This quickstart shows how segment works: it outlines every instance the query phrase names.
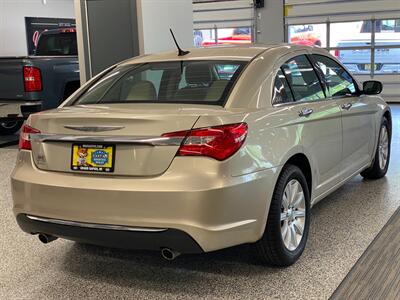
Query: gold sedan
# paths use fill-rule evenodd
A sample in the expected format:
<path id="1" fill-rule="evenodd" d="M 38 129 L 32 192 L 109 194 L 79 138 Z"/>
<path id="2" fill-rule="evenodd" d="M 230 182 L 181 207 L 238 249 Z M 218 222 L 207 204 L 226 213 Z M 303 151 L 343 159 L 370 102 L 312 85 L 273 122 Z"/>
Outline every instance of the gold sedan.
<path id="1" fill-rule="evenodd" d="M 310 207 L 359 173 L 366 178 L 379 178 L 385 175 L 389 165 L 391 132 L 391 111 L 380 95 L 382 83 L 368 80 L 361 87 L 341 63 L 324 50 L 305 46 L 275 45 L 194 49 L 179 56 L 174 52 L 137 57 L 112 67 L 92 79 L 56 109 L 31 115 L 21 132 L 17 163 L 12 176 L 12 191 L 15 215 L 22 230 L 32 234 L 38 234 L 41 241 L 47 243 L 59 237 L 76 241 L 101 245 L 161 251 L 164 258 L 173 259 L 181 253 L 202 253 L 250 242 L 257 249 L 262 262 L 276 266 L 289 266 L 299 258 L 305 248 L 310 221 Z"/>

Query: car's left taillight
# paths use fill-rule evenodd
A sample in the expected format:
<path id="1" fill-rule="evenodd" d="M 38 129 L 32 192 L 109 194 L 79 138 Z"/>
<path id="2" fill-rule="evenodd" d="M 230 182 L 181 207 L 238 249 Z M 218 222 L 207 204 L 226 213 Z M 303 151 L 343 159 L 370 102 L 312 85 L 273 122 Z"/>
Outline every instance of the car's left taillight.
<path id="1" fill-rule="evenodd" d="M 32 148 L 30 137 L 30 134 L 39 134 L 40 132 L 40 131 L 25 124 L 22 128 L 20 132 L 19 145 L 19 149 L 22 150 L 31 150 Z"/>
<path id="2" fill-rule="evenodd" d="M 213 158 L 221 161 L 230 157 L 240 149 L 246 138 L 248 130 L 248 127 L 246 123 L 239 123 L 233 124 L 194 129 L 188 131 L 184 131 L 168 133 L 161 135 L 164 137 L 184 137 L 184 138 L 177 153 L 178 156 L 203 156 Z"/>

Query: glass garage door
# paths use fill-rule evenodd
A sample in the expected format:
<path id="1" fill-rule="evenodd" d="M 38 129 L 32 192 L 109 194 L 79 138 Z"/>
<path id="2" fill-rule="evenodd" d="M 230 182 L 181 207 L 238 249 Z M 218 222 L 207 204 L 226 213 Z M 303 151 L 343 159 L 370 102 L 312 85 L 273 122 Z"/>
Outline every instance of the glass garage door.
<path id="1" fill-rule="evenodd" d="M 285 17 L 287 29 L 287 39 L 289 43 L 320 46 L 325 48 L 338 58 L 361 82 L 372 78 L 384 82 L 384 87 L 383 95 L 388 102 L 400 102 L 400 1 L 383 0 L 377 1 L 348 1 L 334 0 L 316 1 L 286 0 Z"/>
<path id="2" fill-rule="evenodd" d="M 235 44 L 233 45 L 249 44 L 253 41 L 254 15 L 254 11 L 253 2 L 248 0 L 220 1 L 211 1 L 194 0 L 194 45 L 197 47 L 207 47 L 209 46 Z"/>

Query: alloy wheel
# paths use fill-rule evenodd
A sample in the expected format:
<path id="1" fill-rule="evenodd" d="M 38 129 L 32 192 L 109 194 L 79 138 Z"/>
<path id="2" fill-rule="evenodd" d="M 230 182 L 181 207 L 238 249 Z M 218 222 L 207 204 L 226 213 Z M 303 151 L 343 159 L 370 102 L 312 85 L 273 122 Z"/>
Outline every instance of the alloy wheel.
<path id="1" fill-rule="evenodd" d="M 389 146 L 389 135 L 387 129 L 387 128 L 384 124 L 381 128 L 380 132 L 379 143 L 378 148 L 379 146 L 379 166 L 381 170 L 384 170 L 386 166 L 388 158 Z"/>
<path id="2" fill-rule="evenodd" d="M 284 190 L 282 201 L 281 210 L 281 233 L 283 242 L 285 246 L 289 251 L 293 251 L 297 249 L 302 239 L 304 232 L 305 221 L 306 215 L 306 208 L 305 197 L 303 189 L 300 183 L 295 179 L 291 179 L 287 184 Z"/>

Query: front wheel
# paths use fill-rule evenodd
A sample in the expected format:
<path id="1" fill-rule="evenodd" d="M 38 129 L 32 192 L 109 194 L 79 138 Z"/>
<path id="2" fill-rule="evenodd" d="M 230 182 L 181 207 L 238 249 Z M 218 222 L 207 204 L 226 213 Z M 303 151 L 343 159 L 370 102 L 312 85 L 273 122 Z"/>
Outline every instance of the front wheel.
<path id="1" fill-rule="evenodd" d="M 389 123 L 387 119 L 383 117 L 379 133 L 378 143 L 373 162 L 371 167 L 361 173 L 362 176 L 367 179 L 378 179 L 383 177 L 386 175 L 389 165 L 390 158 L 390 154 L 391 136 Z"/>
<path id="2" fill-rule="evenodd" d="M 0 135 L 10 135 L 15 133 L 22 127 L 23 121 L 18 120 L 12 121 L 1 121 L 0 119 Z"/>
<path id="3" fill-rule="evenodd" d="M 265 231 L 261 240 L 256 243 L 256 247 L 260 258 L 262 262 L 270 266 L 283 267 L 289 266 L 296 262 L 301 255 L 305 247 L 308 235 L 310 220 L 309 214 L 310 208 L 310 195 L 306 179 L 303 173 L 297 166 L 291 165 L 286 165 L 283 169 L 275 188 L 271 203 Z"/>

